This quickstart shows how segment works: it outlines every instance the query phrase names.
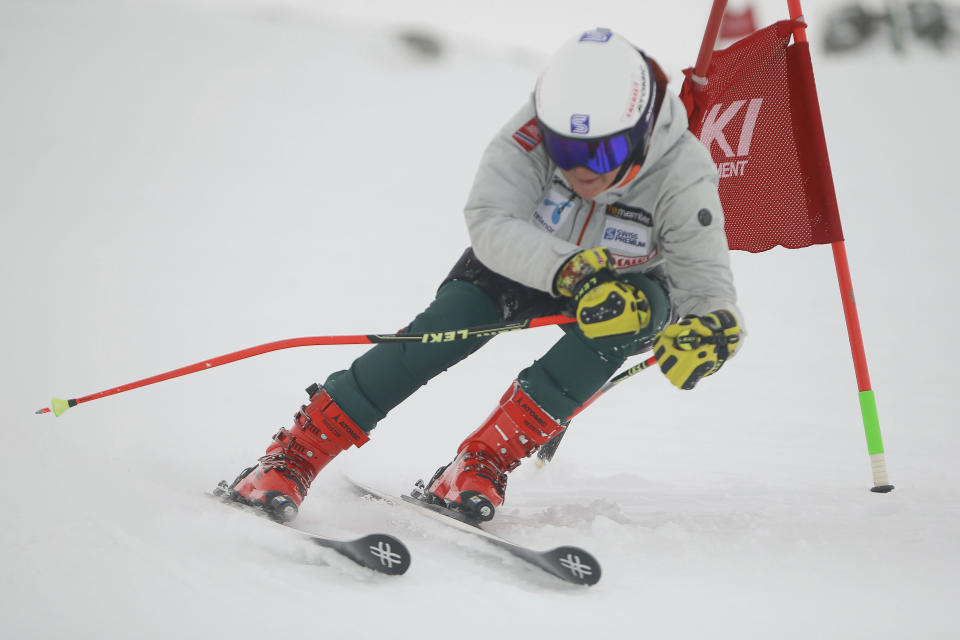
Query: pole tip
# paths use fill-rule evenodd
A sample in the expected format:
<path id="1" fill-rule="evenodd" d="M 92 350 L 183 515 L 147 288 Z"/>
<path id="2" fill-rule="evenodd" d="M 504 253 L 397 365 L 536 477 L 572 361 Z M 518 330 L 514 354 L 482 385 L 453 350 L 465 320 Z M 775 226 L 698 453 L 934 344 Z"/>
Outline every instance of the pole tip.
<path id="1" fill-rule="evenodd" d="M 886 484 L 888 485 L 880 485 L 872 487 L 870 491 L 877 493 L 889 493 L 894 489 L 894 485 Z"/>
<path id="2" fill-rule="evenodd" d="M 60 416 L 64 413 L 72 406 L 68 400 L 64 400 L 59 398 L 52 398 L 52 410 L 56 417 Z"/>

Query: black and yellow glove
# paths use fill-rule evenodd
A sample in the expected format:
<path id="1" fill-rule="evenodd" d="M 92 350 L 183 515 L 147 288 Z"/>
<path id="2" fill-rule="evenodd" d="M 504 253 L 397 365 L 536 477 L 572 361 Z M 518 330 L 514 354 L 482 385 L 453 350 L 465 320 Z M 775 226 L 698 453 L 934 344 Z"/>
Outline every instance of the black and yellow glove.
<path id="1" fill-rule="evenodd" d="M 555 280 L 555 287 L 558 294 L 572 299 L 579 327 L 587 338 L 595 338 L 635 334 L 649 325 L 651 317 L 649 304 L 643 292 L 616 277 L 611 256 L 608 249 L 600 247 L 575 253 L 559 270 Z"/>
<path id="2" fill-rule="evenodd" d="M 704 377 L 714 373 L 735 353 L 740 343 L 740 329 L 733 314 L 726 310 L 719 310 L 703 316 L 689 315 L 663 329 L 655 342 L 654 353 L 662 372 L 673 385 L 684 390 L 690 390 Z"/>

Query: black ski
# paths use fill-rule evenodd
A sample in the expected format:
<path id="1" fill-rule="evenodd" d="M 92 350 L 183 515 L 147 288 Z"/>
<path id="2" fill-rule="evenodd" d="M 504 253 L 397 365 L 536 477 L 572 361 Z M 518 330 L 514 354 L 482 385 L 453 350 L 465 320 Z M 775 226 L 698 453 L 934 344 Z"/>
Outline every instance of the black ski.
<path id="1" fill-rule="evenodd" d="M 221 482 L 210 495 L 229 505 L 254 513 L 275 525 L 294 532 L 303 538 L 319 546 L 332 549 L 360 565 L 377 572 L 389 575 L 400 575 L 406 572 L 410 565 L 411 559 L 409 551 L 401 541 L 391 535 L 375 533 L 352 540 L 339 540 L 300 529 L 290 525 L 277 522 L 268 517 L 259 509 L 226 498 L 228 489 L 226 482 Z"/>
<path id="2" fill-rule="evenodd" d="M 394 504 L 407 504 L 415 507 L 422 514 L 438 520 L 450 526 L 475 535 L 564 581 L 580 585 L 592 585 L 597 583 L 601 576 L 601 568 L 595 557 L 584 549 L 573 546 L 562 546 L 546 551 L 539 551 L 519 544 L 485 530 L 462 513 L 439 505 L 429 503 L 409 495 L 395 496 L 381 491 L 347 478 L 357 493 L 369 496 Z"/>

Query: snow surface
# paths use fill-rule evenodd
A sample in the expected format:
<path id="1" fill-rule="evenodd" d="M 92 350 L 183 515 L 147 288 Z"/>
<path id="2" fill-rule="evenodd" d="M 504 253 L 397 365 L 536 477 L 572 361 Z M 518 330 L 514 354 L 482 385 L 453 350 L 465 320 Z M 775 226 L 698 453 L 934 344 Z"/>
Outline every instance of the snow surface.
<path id="1" fill-rule="evenodd" d="M 959 439 L 953 411 L 958 213 L 953 195 L 960 138 L 949 114 L 957 100 L 958 58 L 916 47 L 904 58 L 877 48 L 865 56 L 813 57 L 894 493 L 873 495 L 849 351 L 829 247 L 734 255 L 734 270 L 752 334 L 737 359 L 693 393 L 677 392 L 654 370 L 624 384 L 576 420 L 552 465 L 518 469 L 494 531 L 534 546 L 581 544 L 601 558 L 605 577 L 594 589 L 571 588 L 482 543 L 387 506 L 359 501 L 346 493 L 340 473 L 398 492 L 451 458 L 458 442 L 484 418 L 514 375 L 558 337 L 551 327 L 500 337 L 393 411 L 365 448 L 339 457 L 317 483 L 302 511 L 300 525 L 339 535 L 381 530 L 403 537 L 415 558 L 402 579 L 372 575 L 281 530 L 208 501 L 203 492 L 253 462 L 306 397 L 301 389 L 349 363 L 364 347 L 303 348 L 257 358 L 83 405 L 58 418 L 32 414 L 52 396 L 81 396 L 237 349 L 291 336 L 395 331 L 422 308 L 468 241 L 460 213 L 481 149 L 528 93 L 545 54 L 578 29 L 606 23 L 640 42 L 676 76 L 696 55 L 709 2 L 621 2 L 460 3 L 156 2 L 4 0 L 0 5 L 0 232 L 2 361 L 0 628 L 6 638 L 198 638 L 286 634 L 327 638 L 451 637 L 848 638 L 952 638 L 960 554 L 956 464 Z M 442 57 L 419 56 L 395 36 L 411 26 L 441 39 Z M 784 16 L 785 9 L 771 1 L 760 12 L 764 23 Z M 832 3 L 807 0 L 813 26 Z"/>

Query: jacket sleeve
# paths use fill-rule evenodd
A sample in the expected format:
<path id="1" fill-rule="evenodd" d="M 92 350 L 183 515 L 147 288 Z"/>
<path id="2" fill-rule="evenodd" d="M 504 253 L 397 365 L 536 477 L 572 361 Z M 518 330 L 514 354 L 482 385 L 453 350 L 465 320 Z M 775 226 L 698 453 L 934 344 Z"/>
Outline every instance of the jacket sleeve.
<path id="1" fill-rule="evenodd" d="M 671 298 L 675 311 L 681 316 L 690 314 L 701 315 L 720 309 L 727 309 L 733 313 L 743 329 L 743 316 L 737 305 L 737 297 L 730 265 L 729 249 L 724 229 L 724 216 L 718 193 L 715 174 L 712 172 L 670 194 L 666 194 L 661 204 L 663 213 L 660 242 Z"/>
<path id="2" fill-rule="evenodd" d="M 512 117 L 491 142 L 483 154 L 464 212 L 472 247 L 480 261 L 495 272 L 529 287 L 552 293 L 554 277 L 561 265 L 579 249 L 576 245 L 541 231 L 530 223 L 531 216 L 538 205 L 554 168 L 540 142 L 528 150 L 514 139 L 514 133 L 535 116 L 532 99 Z"/>

